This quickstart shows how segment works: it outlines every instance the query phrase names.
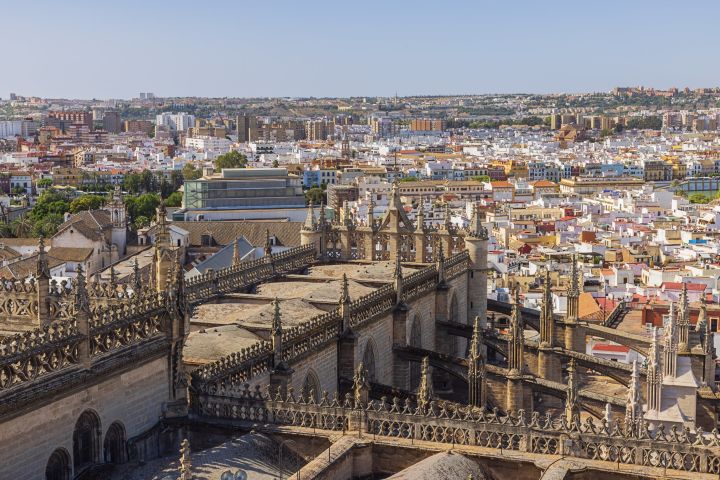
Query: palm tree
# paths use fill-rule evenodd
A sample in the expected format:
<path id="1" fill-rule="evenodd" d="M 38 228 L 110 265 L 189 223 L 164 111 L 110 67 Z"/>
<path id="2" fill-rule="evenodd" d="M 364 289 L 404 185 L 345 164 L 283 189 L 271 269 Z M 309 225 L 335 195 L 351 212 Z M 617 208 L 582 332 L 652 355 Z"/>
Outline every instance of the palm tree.
<path id="1" fill-rule="evenodd" d="M 26 216 L 22 216 L 12 222 L 12 229 L 15 237 L 21 238 L 25 238 L 29 236 L 31 231 L 33 227 L 32 223 Z"/>

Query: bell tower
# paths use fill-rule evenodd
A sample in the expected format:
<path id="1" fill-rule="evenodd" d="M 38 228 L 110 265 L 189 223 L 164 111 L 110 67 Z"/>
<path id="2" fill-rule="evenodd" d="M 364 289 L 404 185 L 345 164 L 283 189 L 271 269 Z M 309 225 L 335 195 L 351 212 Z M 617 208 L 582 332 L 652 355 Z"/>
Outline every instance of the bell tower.
<path id="1" fill-rule="evenodd" d="M 127 222 L 126 211 L 120 186 L 116 184 L 111 202 L 106 207 L 110 214 L 112 223 L 112 242 L 117 248 L 117 253 L 120 258 L 126 256 L 127 244 Z M 119 259 L 112 259 L 113 262 Z"/>

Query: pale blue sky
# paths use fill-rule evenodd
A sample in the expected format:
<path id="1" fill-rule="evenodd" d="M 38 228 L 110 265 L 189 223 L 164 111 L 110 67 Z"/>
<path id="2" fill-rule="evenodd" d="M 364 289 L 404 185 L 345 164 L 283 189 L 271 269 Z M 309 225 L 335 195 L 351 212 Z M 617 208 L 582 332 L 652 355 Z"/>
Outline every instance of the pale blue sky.
<path id="1" fill-rule="evenodd" d="M 658 87 L 713 86 L 720 85 L 719 39 L 717 31 L 720 3 L 716 0 L 675 2 L 660 0 L 546 1 L 398 0 L 329 1 L 299 0 L 121 0 L 9 1 L 0 3 L 0 43 L 3 55 L 0 71 L 0 97 L 7 98 L 9 92 L 50 97 L 91 98 L 129 98 L 148 90 L 159 96 L 351 96 L 478 93 L 606 91 L 617 85 L 646 85 Z"/>

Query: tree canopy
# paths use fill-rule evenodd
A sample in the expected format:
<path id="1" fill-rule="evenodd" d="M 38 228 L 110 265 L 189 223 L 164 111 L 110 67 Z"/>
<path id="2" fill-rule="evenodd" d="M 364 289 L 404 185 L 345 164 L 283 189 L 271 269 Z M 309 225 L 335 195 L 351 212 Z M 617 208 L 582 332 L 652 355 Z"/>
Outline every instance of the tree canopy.
<path id="1" fill-rule="evenodd" d="M 178 191 L 171 193 L 167 198 L 165 202 L 167 207 L 180 207 L 182 203 L 183 193 Z"/>
<path id="2" fill-rule="evenodd" d="M 245 168 L 247 164 L 247 158 L 242 154 L 236 151 L 232 151 L 225 154 L 219 156 L 215 159 L 214 163 L 216 172 L 221 172 L 223 168 Z"/>
<path id="3" fill-rule="evenodd" d="M 196 168 L 193 164 L 188 163 L 183 166 L 182 171 L 182 175 L 185 180 L 194 180 L 200 178 L 202 175 L 202 169 Z"/>

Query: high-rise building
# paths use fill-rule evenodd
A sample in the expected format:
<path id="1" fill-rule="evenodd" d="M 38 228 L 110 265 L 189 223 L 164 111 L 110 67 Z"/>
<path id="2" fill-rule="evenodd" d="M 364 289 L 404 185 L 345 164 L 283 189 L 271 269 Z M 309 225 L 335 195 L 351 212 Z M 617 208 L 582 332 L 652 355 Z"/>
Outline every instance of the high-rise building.
<path id="1" fill-rule="evenodd" d="M 560 129 L 562 123 L 561 116 L 558 114 L 553 114 L 551 115 L 550 116 L 550 127 L 552 130 L 556 130 Z"/>
<path id="2" fill-rule="evenodd" d="M 257 140 L 257 117 L 245 115 L 240 115 L 237 117 L 237 121 L 238 143 L 245 143 Z"/>
<path id="3" fill-rule="evenodd" d="M 327 140 L 334 132 L 334 124 L 332 121 L 324 120 L 308 120 L 305 125 L 306 135 L 307 139 L 313 141 L 320 141 Z"/>
<path id="4" fill-rule="evenodd" d="M 131 133 L 144 133 L 149 135 L 154 131 L 154 126 L 150 120 L 128 120 L 124 122 L 124 126 L 123 131 Z"/>
<path id="5" fill-rule="evenodd" d="M 120 133 L 122 128 L 120 113 L 116 111 L 108 111 L 104 113 L 102 123 L 103 121 L 103 129 L 110 133 Z"/>
<path id="6" fill-rule="evenodd" d="M 92 129 L 93 123 L 93 117 L 91 112 L 72 110 L 66 111 L 50 111 L 46 120 L 46 126 L 53 126 L 63 131 L 65 131 L 69 126 L 74 124 L 87 126 L 90 129 Z"/>
<path id="7" fill-rule="evenodd" d="M 193 127 L 195 123 L 195 119 L 194 115 L 191 115 L 184 112 L 175 113 L 167 112 L 156 115 L 156 125 L 166 127 L 171 133 L 183 132 L 187 131 L 188 128 Z"/>
<path id="8" fill-rule="evenodd" d="M 446 127 L 445 121 L 438 119 L 434 119 L 420 118 L 418 119 L 411 119 L 410 130 L 415 131 L 444 131 Z"/>

